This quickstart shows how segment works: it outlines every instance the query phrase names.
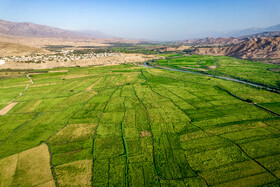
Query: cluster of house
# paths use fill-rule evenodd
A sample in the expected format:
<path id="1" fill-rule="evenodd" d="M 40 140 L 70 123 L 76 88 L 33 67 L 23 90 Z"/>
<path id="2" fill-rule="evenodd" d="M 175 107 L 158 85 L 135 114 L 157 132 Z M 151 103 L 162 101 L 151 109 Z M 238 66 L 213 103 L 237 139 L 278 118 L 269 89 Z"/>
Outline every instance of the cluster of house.
<path id="1" fill-rule="evenodd" d="M 74 51 L 61 51 L 60 53 L 54 54 L 41 54 L 26 56 L 18 56 L 2 57 L 1 62 L 16 62 L 33 63 L 37 63 L 56 62 L 60 62 L 64 61 L 65 62 L 70 61 L 74 61 L 82 59 L 92 59 L 109 57 L 114 56 L 124 56 L 120 53 L 113 53 L 109 52 L 101 53 L 92 53 L 92 52 L 84 54 L 76 54 L 72 52 Z"/>

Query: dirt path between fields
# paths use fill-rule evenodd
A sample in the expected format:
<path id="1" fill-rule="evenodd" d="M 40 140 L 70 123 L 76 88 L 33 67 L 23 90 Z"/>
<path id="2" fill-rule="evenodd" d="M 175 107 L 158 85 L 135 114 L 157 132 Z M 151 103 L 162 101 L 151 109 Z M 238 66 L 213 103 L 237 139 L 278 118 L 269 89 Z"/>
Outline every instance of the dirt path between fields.
<path id="1" fill-rule="evenodd" d="M 68 70 L 54 70 L 52 71 L 48 71 L 48 73 L 55 73 L 64 72 L 68 72 Z"/>
<path id="2" fill-rule="evenodd" d="M 13 102 L 24 94 L 23 93 L 27 91 L 29 87 L 30 84 L 34 84 L 34 83 L 31 77 L 27 74 L 25 75 L 30 79 L 31 83 L 26 85 L 26 87 L 23 91 L 19 93 L 19 95 L 7 104 L 1 109 L 0 110 L 0 115 L 4 115 L 15 106 L 18 102 Z"/>
<path id="3" fill-rule="evenodd" d="M 13 102 L 7 105 L 3 108 L 0 110 L 0 115 L 4 115 L 15 106 L 18 102 Z"/>

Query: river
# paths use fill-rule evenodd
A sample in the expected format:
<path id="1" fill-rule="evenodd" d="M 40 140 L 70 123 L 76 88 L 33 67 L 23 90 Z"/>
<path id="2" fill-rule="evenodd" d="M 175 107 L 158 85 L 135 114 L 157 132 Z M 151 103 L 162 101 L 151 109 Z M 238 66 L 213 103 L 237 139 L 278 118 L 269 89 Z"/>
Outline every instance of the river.
<path id="1" fill-rule="evenodd" d="M 202 75 L 217 78 L 232 81 L 248 85 L 258 88 L 263 89 L 280 94 L 280 90 L 275 89 L 264 86 L 259 84 L 248 82 L 249 81 L 240 80 L 232 78 L 220 76 L 208 74 L 197 72 L 176 69 L 164 67 L 154 67 L 148 64 L 150 63 L 146 62 L 145 61 L 145 65 L 143 65 L 143 67 L 152 68 L 156 68 L 168 70 L 173 71 L 189 73 L 194 74 Z"/>

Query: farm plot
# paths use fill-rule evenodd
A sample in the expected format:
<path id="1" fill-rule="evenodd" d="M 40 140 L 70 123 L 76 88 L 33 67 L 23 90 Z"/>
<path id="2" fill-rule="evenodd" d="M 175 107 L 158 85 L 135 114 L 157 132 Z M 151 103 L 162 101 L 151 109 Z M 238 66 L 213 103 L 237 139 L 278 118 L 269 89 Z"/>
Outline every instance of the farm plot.
<path id="1" fill-rule="evenodd" d="M 192 56 L 172 58 L 169 60 L 159 60 L 154 63 L 161 66 L 167 66 L 169 67 L 192 71 L 197 71 L 209 73 L 209 74 L 224 75 L 247 80 L 263 84 L 280 88 L 279 82 L 280 78 L 279 72 L 271 71 L 271 69 L 279 68 L 278 65 L 259 62 L 254 62 L 247 60 L 243 60 L 231 57 L 221 56 L 196 55 L 190 55 Z"/>
<path id="2" fill-rule="evenodd" d="M 68 71 L 40 74 L 34 74 L 32 78 L 34 82 L 22 97 L 15 99 L 17 105 L 4 115 L 0 117 L 0 166 L 9 172 L 0 172 L 0 183 L 6 186 L 20 184 L 24 178 L 28 178 L 26 185 L 90 186 L 229 186 L 240 186 L 279 185 L 280 171 L 279 157 L 280 123 L 279 117 L 245 100 L 249 99 L 255 103 L 268 109 L 277 112 L 280 100 L 279 95 L 236 83 L 203 76 L 127 65 L 114 66 L 79 68 L 67 68 Z M 49 170 L 45 178 L 35 176 L 31 177 L 25 170 L 31 167 L 30 163 L 41 160 L 33 158 L 37 149 L 43 147 L 49 158 L 48 164 L 43 166 Z M 29 153 L 20 158 L 29 166 L 24 166 L 22 161 L 17 164 L 18 156 L 24 153 Z M 43 175 L 48 170 L 36 170 L 39 176 Z M 20 84 L 16 80 L 25 78 L 10 78 L 13 83 Z M 5 96 L 7 86 L 1 94 Z M 3 101 L 8 100 L 12 97 L 7 96 Z"/>
<path id="3" fill-rule="evenodd" d="M 39 185 L 56 186 L 51 172 L 50 164 L 50 157 L 46 143 L 39 146 L 31 149 L 5 158 L 0 160 L 1 171 L 0 174 L 0 185 L 3 186 L 41 186 Z"/>

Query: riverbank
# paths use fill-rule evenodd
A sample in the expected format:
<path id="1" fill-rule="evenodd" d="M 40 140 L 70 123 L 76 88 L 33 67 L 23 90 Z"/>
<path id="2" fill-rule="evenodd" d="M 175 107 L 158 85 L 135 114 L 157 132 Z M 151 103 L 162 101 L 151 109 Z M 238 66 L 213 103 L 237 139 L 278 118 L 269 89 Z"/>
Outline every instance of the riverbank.
<path id="1" fill-rule="evenodd" d="M 204 72 L 203 73 L 195 71 L 191 71 L 178 69 L 169 68 L 169 67 L 158 66 L 154 66 L 147 62 L 146 61 L 144 67 L 152 68 L 156 68 L 168 70 L 182 72 L 196 74 L 203 75 L 207 76 L 221 79 L 226 80 L 232 81 L 244 84 L 255 87 L 261 89 L 265 89 L 265 90 L 280 94 L 280 90 L 275 88 L 270 88 L 270 87 L 255 83 L 250 82 L 243 80 L 236 79 L 228 77 L 220 76 L 216 75 L 208 74 Z"/>

